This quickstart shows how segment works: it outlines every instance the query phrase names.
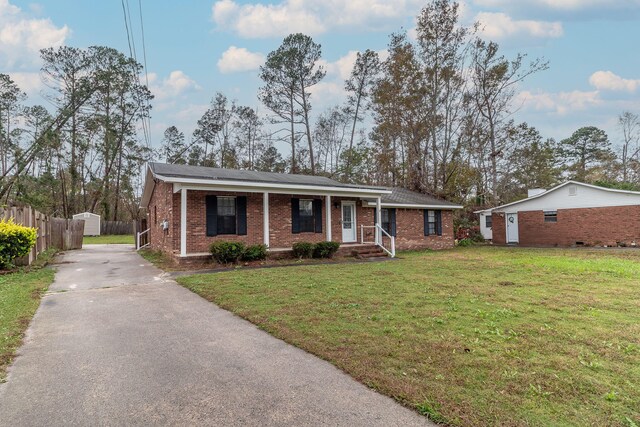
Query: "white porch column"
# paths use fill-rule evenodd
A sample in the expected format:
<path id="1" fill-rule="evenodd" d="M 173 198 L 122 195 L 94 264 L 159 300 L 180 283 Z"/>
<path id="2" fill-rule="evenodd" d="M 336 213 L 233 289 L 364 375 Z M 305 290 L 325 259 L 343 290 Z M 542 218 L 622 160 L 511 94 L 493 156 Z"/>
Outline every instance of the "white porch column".
<path id="1" fill-rule="evenodd" d="M 269 193 L 264 191 L 263 196 L 263 242 L 268 248 L 270 243 L 269 216 Z"/>
<path id="2" fill-rule="evenodd" d="M 326 218 L 326 241 L 331 241 L 332 239 L 331 210 L 331 196 L 327 194 L 326 199 L 326 206 L 325 210 Z"/>
<path id="3" fill-rule="evenodd" d="M 382 219 L 381 210 L 381 199 L 382 198 L 378 197 L 376 203 L 376 217 L 375 221 L 377 225 L 381 226 L 381 217 Z M 382 244 L 382 233 L 377 227 L 375 230 L 375 234 L 376 238 L 375 237 L 376 244 Z"/>
<path id="4" fill-rule="evenodd" d="M 181 190 L 181 205 L 180 228 L 180 256 L 184 258 L 187 254 L 187 191 L 184 187 Z"/>

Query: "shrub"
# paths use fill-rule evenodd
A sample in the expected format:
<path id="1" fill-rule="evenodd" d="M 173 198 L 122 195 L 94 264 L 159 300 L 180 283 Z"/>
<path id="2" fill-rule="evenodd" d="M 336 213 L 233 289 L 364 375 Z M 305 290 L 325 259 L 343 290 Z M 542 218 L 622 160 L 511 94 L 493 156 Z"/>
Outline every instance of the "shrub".
<path id="1" fill-rule="evenodd" d="M 310 258 L 313 256 L 315 245 L 309 242 L 299 242 L 293 244 L 292 248 L 294 257 L 297 258 Z"/>
<path id="2" fill-rule="evenodd" d="M 238 242 L 218 241 L 211 244 L 210 249 L 213 259 L 220 263 L 232 263 L 237 261 L 243 254 L 245 250 L 245 246 L 242 242 Z"/>
<path id="3" fill-rule="evenodd" d="M 457 246 L 464 247 L 472 246 L 474 243 L 472 239 L 468 238 L 465 238 L 458 241 Z"/>
<path id="4" fill-rule="evenodd" d="M 327 241 L 323 242 L 320 242 L 315 245 L 313 252 L 313 258 L 331 258 L 335 254 L 338 249 L 340 245 L 338 242 L 332 242 Z"/>
<path id="5" fill-rule="evenodd" d="M 256 245 L 251 245 L 246 248 L 243 253 L 241 257 L 242 261 L 255 261 L 262 260 L 266 259 L 267 255 L 267 246 L 263 244 Z"/>
<path id="6" fill-rule="evenodd" d="M 0 268 L 5 269 L 12 265 L 15 258 L 27 255 L 36 242 L 37 234 L 37 229 L 20 225 L 14 223 L 13 218 L 7 220 L 0 220 Z"/>

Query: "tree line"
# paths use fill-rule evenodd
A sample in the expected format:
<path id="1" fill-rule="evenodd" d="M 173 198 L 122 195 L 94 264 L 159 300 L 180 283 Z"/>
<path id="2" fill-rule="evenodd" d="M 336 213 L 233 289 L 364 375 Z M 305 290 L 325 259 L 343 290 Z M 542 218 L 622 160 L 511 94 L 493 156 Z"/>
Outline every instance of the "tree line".
<path id="1" fill-rule="evenodd" d="M 160 156 L 168 162 L 281 172 L 325 175 L 341 181 L 404 187 L 433 194 L 471 205 L 495 205 L 522 197 L 528 188 L 549 188 L 565 178 L 631 188 L 640 183 L 640 124 L 637 113 L 625 112 L 619 116 L 619 125 L 623 135 L 620 151 L 615 153 L 605 132 L 595 127 L 584 127 L 559 140 L 543 137 L 534 126 L 516 121 L 518 85 L 531 75 L 548 69 L 548 62 L 538 58 L 529 61 L 526 54 L 517 54 L 512 59 L 503 55 L 498 44 L 481 38 L 479 24 L 464 26 L 459 22 L 459 4 L 446 0 L 433 0 L 417 16 L 416 38 L 412 40 L 404 33 L 392 33 L 384 60 L 373 49 L 358 53 L 350 77 L 343 83 L 347 101 L 314 115 L 312 111 L 312 89 L 325 78 L 321 46 L 310 37 L 300 33 L 287 36 L 278 48 L 269 53 L 259 72 L 262 83 L 257 95 L 262 113 L 256 108 L 238 105 L 219 92 L 199 122 L 189 144 L 175 127 L 167 128 Z M 274 148 L 275 143 L 289 147 L 285 157 Z"/>
<path id="2" fill-rule="evenodd" d="M 216 93 L 188 139 L 175 125 L 167 128 L 159 145 L 153 150 L 140 134 L 140 124 L 149 119 L 152 94 L 140 82 L 141 64 L 109 47 L 43 49 L 42 75 L 53 111 L 41 106 L 25 107 L 25 95 L 9 76 L 0 73 L 0 197 L 4 201 L 23 201 L 47 213 L 67 217 L 82 210 L 99 213 L 106 219 L 137 218 L 142 166 L 151 159 L 172 163 L 290 173 L 325 175 L 340 181 L 375 185 L 402 186 L 472 206 L 492 206 L 525 196 L 527 188 L 549 188 L 566 178 L 635 190 L 640 183 L 640 119 L 633 111 L 620 114 L 618 124 L 622 137 L 615 151 L 605 132 L 589 125 L 557 140 L 543 137 L 534 126 L 517 121 L 519 84 L 533 74 L 548 70 L 548 62 L 519 53 L 508 59 L 497 43 L 480 38 L 480 24 L 465 26 L 460 22 L 458 3 L 447 0 L 432 0 L 419 13 L 414 39 L 403 32 L 391 34 L 385 56 L 369 49 L 359 53 L 344 86 L 346 101 L 317 113 L 313 109 L 313 90 L 325 77 L 321 45 L 302 33 L 288 35 L 278 48 L 268 54 L 259 72 L 261 82 L 255 106 L 242 106 L 222 93 Z"/>

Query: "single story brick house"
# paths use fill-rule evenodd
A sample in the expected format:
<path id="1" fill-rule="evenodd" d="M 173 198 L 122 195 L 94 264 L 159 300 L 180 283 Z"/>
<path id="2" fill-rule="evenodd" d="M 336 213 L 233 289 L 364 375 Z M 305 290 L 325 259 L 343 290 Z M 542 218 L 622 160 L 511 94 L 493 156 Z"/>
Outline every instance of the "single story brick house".
<path id="1" fill-rule="evenodd" d="M 266 244 L 270 251 L 290 249 L 295 242 L 334 241 L 346 245 L 374 244 L 390 252 L 391 239 L 399 250 L 423 248 L 442 249 L 454 246 L 453 210 L 462 207 L 433 197 L 400 188 L 391 188 L 346 184 L 325 177 L 156 163 L 149 163 L 140 205 L 147 210 L 149 247 L 179 258 L 201 257 L 207 254 L 211 243 L 218 240 L 240 241 L 246 244 Z"/>
<path id="2" fill-rule="evenodd" d="M 497 244 L 517 244 L 523 246 L 640 246 L 640 192 L 606 188 L 574 181 L 568 181 L 546 191 L 534 190 L 528 198 L 493 208 L 475 212 L 480 215 L 481 229 L 486 239 L 486 230 L 490 230 L 492 241 Z"/>

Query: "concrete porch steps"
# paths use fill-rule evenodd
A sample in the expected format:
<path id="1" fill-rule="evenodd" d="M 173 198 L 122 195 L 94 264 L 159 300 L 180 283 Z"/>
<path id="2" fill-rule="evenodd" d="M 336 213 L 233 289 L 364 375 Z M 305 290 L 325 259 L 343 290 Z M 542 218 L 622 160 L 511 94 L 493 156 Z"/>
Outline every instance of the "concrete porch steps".
<path id="1" fill-rule="evenodd" d="M 378 246 L 374 244 L 360 244 L 356 245 L 344 245 L 340 247 L 337 253 L 338 256 L 353 256 L 357 258 L 369 258 L 386 257 L 386 253 Z"/>

